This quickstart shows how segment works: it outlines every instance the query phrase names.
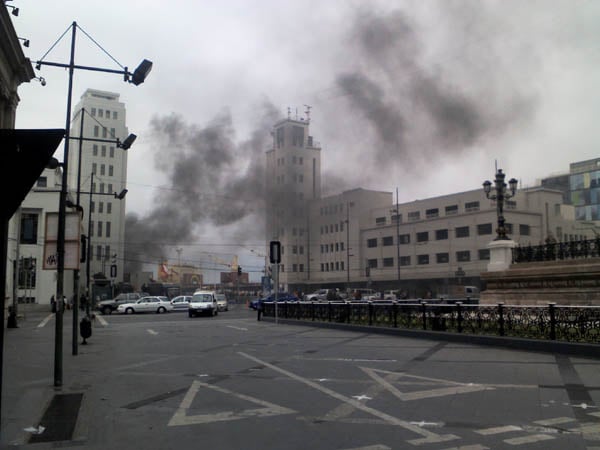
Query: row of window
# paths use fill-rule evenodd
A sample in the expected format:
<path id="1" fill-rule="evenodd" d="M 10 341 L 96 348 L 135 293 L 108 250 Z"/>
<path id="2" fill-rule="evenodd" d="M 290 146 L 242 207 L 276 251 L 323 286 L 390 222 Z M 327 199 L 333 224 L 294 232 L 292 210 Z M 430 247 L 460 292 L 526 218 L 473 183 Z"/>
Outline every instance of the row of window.
<path id="1" fill-rule="evenodd" d="M 320 214 L 321 216 L 334 214 L 341 214 L 344 210 L 344 205 L 345 204 L 342 203 L 338 204 L 334 204 L 326 206 L 321 207 L 320 210 Z M 350 203 L 350 206 L 353 206 L 353 203 Z"/>
<path id="2" fill-rule="evenodd" d="M 97 230 L 96 233 L 96 237 L 102 237 L 110 238 L 111 236 L 111 222 L 107 221 L 105 222 L 101 221 L 97 221 L 96 224 L 92 220 L 90 229 L 91 231 L 91 236 L 89 237 L 94 237 L 94 232 L 95 226 Z M 104 236 L 103 237 L 103 232 L 104 232 Z"/>
<path id="3" fill-rule="evenodd" d="M 111 118 L 111 114 L 112 112 L 112 117 L 113 121 L 118 119 L 118 113 L 117 111 L 113 111 L 106 109 L 106 110 L 98 108 L 91 108 L 91 115 L 94 117 L 98 116 L 97 117 L 109 119 Z"/>
<path id="4" fill-rule="evenodd" d="M 293 182 L 296 183 L 302 183 L 304 182 L 304 178 L 303 174 L 294 174 L 293 177 Z M 276 184 L 285 184 L 285 175 L 276 176 Z"/>
<path id="5" fill-rule="evenodd" d="M 326 253 L 334 252 L 343 251 L 345 250 L 345 246 L 344 242 L 339 242 L 334 243 L 326 244 L 321 244 L 320 249 L 321 254 Z"/>
<path id="6" fill-rule="evenodd" d="M 344 261 L 335 261 L 337 262 L 321 263 L 321 272 L 340 271 L 345 271 L 345 268 Z"/>
<path id="7" fill-rule="evenodd" d="M 98 209 L 96 212 L 96 202 L 93 201 L 91 204 L 91 212 L 93 213 L 97 212 L 100 213 L 104 213 L 105 211 L 104 205 L 106 204 L 106 214 L 112 214 L 112 202 L 101 202 L 103 201 L 98 202 Z"/>
<path id="8" fill-rule="evenodd" d="M 107 157 L 107 146 L 105 145 L 98 146 L 97 144 L 93 144 L 93 156 L 99 156 L 99 154 L 103 157 Z M 109 157 L 114 159 L 115 155 L 115 147 L 111 146 L 109 148 Z"/>
<path id="9" fill-rule="evenodd" d="M 292 156 L 291 161 L 292 159 L 292 164 L 304 165 L 303 164 L 303 157 L 299 156 Z M 277 158 L 277 166 L 284 166 L 285 164 L 285 157 L 279 157 L 281 158 Z"/>
<path id="10" fill-rule="evenodd" d="M 107 183 L 106 186 L 106 193 L 111 194 L 114 192 L 112 183 Z M 105 183 L 99 183 L 98 188 L 99 186 L 99 193 L 105 193 Z M 92 183 L 92 193 L 97 193 L 96 189 L 97 187 L 96 183 Z"/>
<path id="11" fill-rule="evenodd" d="M 334 224 L 324 225 L 320 227 L 320 233 L 321 235 L 326 234 L 328 234 L 336 232 L 343 232 L 344 230 L 344 221 Z"/>
<path id="12" fill-rule="evenodd" d="M 480 210 L 480 201 L 474 201 L 472 202 L 466 202 L 464 206 L 464 213 L 475 212 Z M 440 214 L 440 208 L 432 208 L 426 209 L 424 217 L 427 219 L 433 219 L 441 217 Z M 459 214 L 459 209 L 458 205 L 449 205 L 444 208 L 445 217 Z M 421 211 L 413 211 L 407 213 L 407 221 L 410 222 L 418 221 L 422 219 Z M 402 224 L 403 220 L 403 215 L 401 214 L 395 214 L 391 216 L 391 223 L 395 225 L 398 221 Z M 376 226 L 383 226 L 387 224 L 387 218 L 384 216 L 375 218 L 375 222 Z M 505 209 L 516 209 L 516 202 L 513 201 L 505 200 Z"/>
<path id="13" fill-rule="evenodd" d="M 434 255 L 425 254 L 417 255 L 416 260 L 416 265 L 429 265 L 431 260 L 438 264 L 446 264 L 450 262 L 450 254 L 447 252 L 441 252 Z M 467 262 L 471 261 L 471 251 L 467 250 L 462 251 L 457 251 L 455 254 L 455 258 L 456 262 Z M 490 260 L 490 253 L 489 249 L 479 249 L 477 253 L 478 260 Z M 382 267 L 386 268 L 395 267 L 395 258 L 391 257 L 382 258 Z M 409 266 L 413 263 L 411 260 L 411 256 L 400 256 L 400 266 Z M 379 259 L 367 259 L 367 267 L 372 268 L 379 268 Z"/>
<path id="14" fill-rule="evenodd" d="M 445 240 L 449 239 L 449 229 L 438 229 L 440 230 L 417 232 L 415 238 L 418 243 L 426 242 L 430 241 L 430 237 L 434 237 L 437 240 Z M 476 232 L 478 236 L 487 235 L 493 234 L 493 223 L 479 224 L 476 227 Z M 463 238 L 470 237 L 471 231 L 470 226 L 455 227 L 455 238 Z M 530 225 L 524 224 L 519 224 L 519 234 L 522 236 L 530 236 Z M 381 238 L 381 246 L 390 246 L 394 245 L 394 241 L 393 236 L 386 236 Z M 399 240 L 399 244 L 411 244 L 411 234 L 402 234 L 398 236 Z M 378 238 L 371 238 L 367 240 L 367 248 L 374 248 L 378 246 Z M 513 234 L 513 225 L 505 222 L 505 226 L 508 234 Z"/>
<path id="15" fill-rule="evenodd" d="M 100 137 L 100 129 L 102 129 L 102 138 L 109 138 L 116 139 L 116 132 L 115 128 L 110 128 L 110 136 L 109 133 L 109 129 L 106 127 L 102 127 L 98 125 L 95 125 L 94 128 L 93 136 L 96 137 Z"/>
<path id="16" fill-rule="evenodd" d="M 107 168 L 105 164 L 100 164 L 100 176 L 104 176 L 106 175 L 110 176 L 114 176 L 114 166 L 112 165 L 108 165 L 108 171 L 105 169 Z M 98 164 L 96 163 L 92 163 L 92 171 L 96 176 L 98 173 Z"/>

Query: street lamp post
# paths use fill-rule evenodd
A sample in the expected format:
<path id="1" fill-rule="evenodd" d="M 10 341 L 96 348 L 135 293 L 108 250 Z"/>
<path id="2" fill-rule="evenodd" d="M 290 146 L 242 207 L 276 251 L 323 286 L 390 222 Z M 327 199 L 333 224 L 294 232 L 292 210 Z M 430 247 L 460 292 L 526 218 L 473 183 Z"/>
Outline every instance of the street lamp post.
<path id="1" fill-rule="evenodd" d="M 42 65 L 67 68 L 69 73 L 65 135 L 62 182 L 59 203 L 57 238 L 57 280 L 56 289 L 57 311 L 55 323 L 54 387 L 59 387 L 63 385 L 62 374 L 63 318 L 62 314 L 64 309 L 63 299 L 64 289 L 65 249 L 66 209 L 69 146 L 71 113 L 72 93 L 74 69 L 78 69 L 120 74 L 124 76 L 124 81 L 138 85 L 144 82 L 152 67 L 152 62 L 144 60 L 132 74 L 125 66 L 122 71 L 88 66 L 75 65 L 75 48 L 77 24 L 74 20 L 71 26 L 71 36 L 70 59 L 68 64 L 44 61 L 40 60 L 36 62 L 36 69 L 40 70 Z M 78 299 L 74 299 L 74 307 L 77 308 Z"/>
<path id="2" fill-rule="evenodd" d="M 514 178 L 509 180 L 509 191 L 507 191 L 507 185 L 504 181 L 506 176 L 502 171 L 502 169 L 498 169 L 495 176 L 494 185 L 495 194 L 490 194 L 491 192 L 492 183 L 487 179 L 483 184 L 483 188 L 487 198 L 496 201 L 496 208 L 498 221 L 497 236 L 494 240 L 510 240 L 506 233 L 505 220 L 503 213 L 504 205 L 505 201 L 513 197 L 516 193 L 518 181 Z"/>

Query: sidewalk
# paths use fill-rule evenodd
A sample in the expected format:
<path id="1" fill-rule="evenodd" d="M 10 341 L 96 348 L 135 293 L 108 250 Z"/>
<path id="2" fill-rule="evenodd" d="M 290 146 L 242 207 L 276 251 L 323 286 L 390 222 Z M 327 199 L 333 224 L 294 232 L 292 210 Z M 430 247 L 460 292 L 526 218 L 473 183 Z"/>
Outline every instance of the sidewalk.
<path id="1" fill-rule="evenodd" d="M 59 388 L 54 387 L 55 324 L 54 316 L 48 309 L 48 305 L 19 305 L 17 324 L 18 328 L 8 328 L 4 325 L 3 377 L 0 432 L 0 448 L 16 448 L 27 443 L 32 433 L 25 431 L 25 428 L 37 426 L 48 405 L 55 394 L 80 390 L 81 387 L 77 381 L 78 377 L 71 360 L 78 357 L 72 355 L 72 311 L 65 311 L 63 319 L 63 373 L 68 373 L 69 380 Z M 36 448 L 53 448 L 51 444 L 36 444 Z M 81 354 L 81 339 L 78 335 L 79 354 Z M 84 312 L 80 311 L 79 318 L 83 317 Z M 101 326 L 97 322 L 93 328 Z"/>

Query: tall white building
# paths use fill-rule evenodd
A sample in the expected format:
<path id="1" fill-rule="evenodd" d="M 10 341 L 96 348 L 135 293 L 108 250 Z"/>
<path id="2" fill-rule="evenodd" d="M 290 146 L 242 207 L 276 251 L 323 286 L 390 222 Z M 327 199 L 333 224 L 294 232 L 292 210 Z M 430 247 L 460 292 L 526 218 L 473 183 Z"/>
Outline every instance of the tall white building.
<path id="1" fill-rule="evenodd" d="M 116 265 L 116 275 L 113 279 L 118 282 L 123 280 L 125 220 L 126 201 L 115 197 L 126 187 L 127 175 L 127 152 L 117 146 L 117 140 L 123 142 L 128 135 L 125 104 L 119 101 L 119 94 L 92 89 L 87 89 L 74 109 L 69 150 L 69 176 L 68 186 L 74 202 L 77 198 L 78 174 L 80 178 L 80 203 L 84 209 L 83 226 L 84 234 L 88 235 L 88 221 L 91 210 L 90 245 L 90 277 L 98 273 L 104 274 L 107 278 L 111 278 L 111 266 Z M 81 279 L 85 280 L 85 272 L 82 268 Z M 80 162 L 82 170 L 77 170 Z"/>

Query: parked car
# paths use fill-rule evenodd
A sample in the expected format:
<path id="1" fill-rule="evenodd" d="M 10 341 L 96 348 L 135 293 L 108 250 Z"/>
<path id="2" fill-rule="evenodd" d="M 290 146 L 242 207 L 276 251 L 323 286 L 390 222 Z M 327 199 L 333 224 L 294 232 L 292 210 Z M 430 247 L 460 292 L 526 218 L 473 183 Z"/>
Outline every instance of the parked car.
<path id="1" fill-rule="evenodd" d="M 216 316 L 218 313 L 218 305 L 216 297 L 216 293 L 212 291 L 196 291 L 192 297 L 192 299 L 188 305 L 188 315 L 190 318 L 200 314 L 205 315 Z"/>
<path id="2" fill-rule="evenodd" d="M 218 311 L 228 311 L 228 302 L 227 298 L 225 294 L 223 294 L 219 293 L 215 295 L 216 297 L 217 302 L 218 306 Z"/>
<path id="3" fill-rule="evenodd" d="M 172 311 L 173 307 L 168 297 L 158 296 L 146 296 L 132 303 L 126 303 L 120 304 L 117 308 L 117 313 L 131 314 L 138 313 L 153 312 L 159 314 Z"/>
<path id="4" fill-rule="evenodd" d="M 263 302 L 275 302 L 275 294 L 271 294 L 268 296 L 263 298 L 259 298 L 251 301 L 249 305 L 250 308 L 256 310 L 261 307 Z M 279 292 L 277 295 L 277 302 L 295 302 L 300 300 L 299 298 L 292 294 L 285 292 Z"/>
<path id="5" fill-rule="evenodd" d="M 100 301 L 96 305 L 96 309 L 106 315 L 110 314 L 117 310 L 118 306 L 126 303 L 130 303 L 134 302 L 147 295 L 148 294 L 135 292 L 133 293 L 122 293 L 118 295 L 113 299 Z"/>
<path id="6" fill-rule="evenodd" d="M 357 289 L 353 289 L 350 297 L 349 300 L 357 300 L 355 296 L 357 292 L 360 294 L 360 298 L 358 300 L 366 301 L 380 299 L 380 293 L 372 289 L 364 288 L 355 288 Z"/>
<path id="7" fill-rule="evenodd" d="M 176 312 L 182 312 L 188 311 L 188 306 L 193 296 L 189 295 L 182 295 L 180 296 L 174 297 L 171 301 L 171 303 L 173 307 L 173 311 Z"/>
<path id="8" fill-rule="evenodd" d="M 304 296 L 304 300 L 307 301 L 325 300 L 327 295 L 328 289 L 320 289 Z"/>

